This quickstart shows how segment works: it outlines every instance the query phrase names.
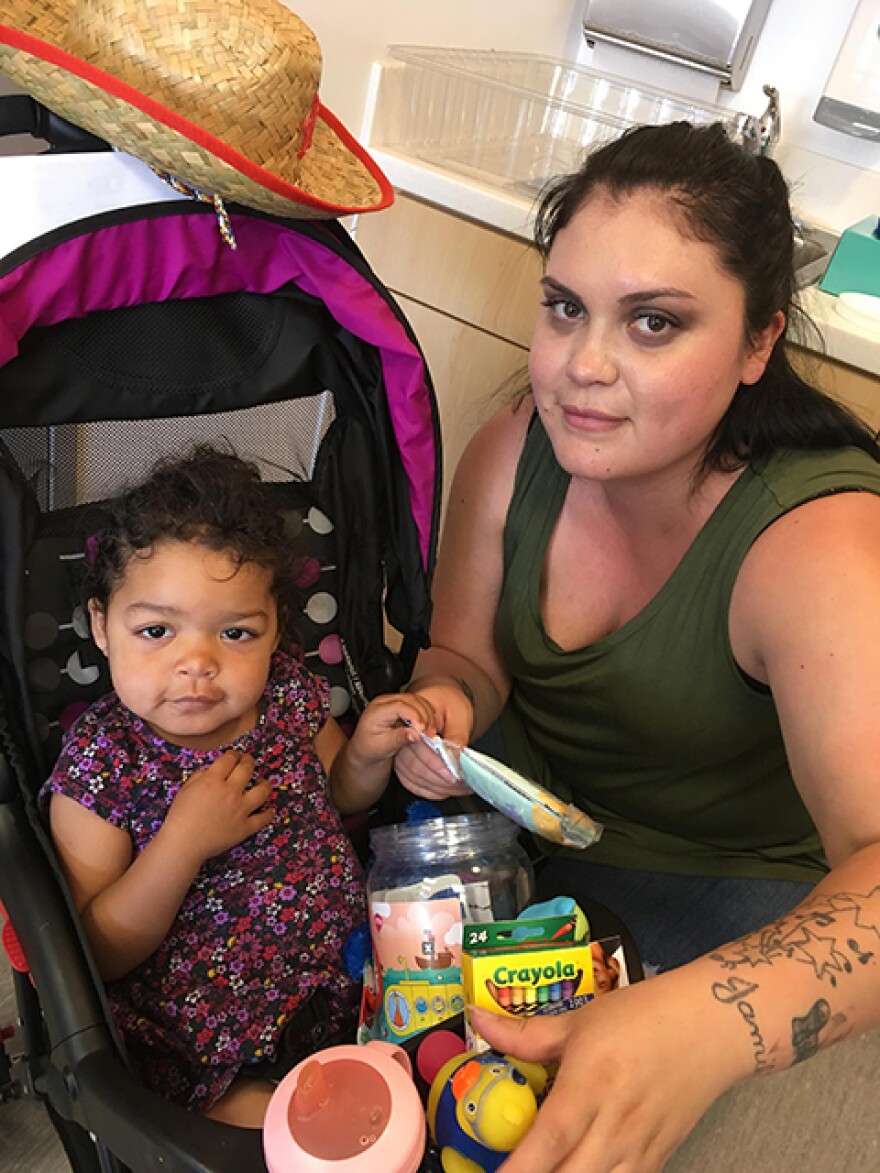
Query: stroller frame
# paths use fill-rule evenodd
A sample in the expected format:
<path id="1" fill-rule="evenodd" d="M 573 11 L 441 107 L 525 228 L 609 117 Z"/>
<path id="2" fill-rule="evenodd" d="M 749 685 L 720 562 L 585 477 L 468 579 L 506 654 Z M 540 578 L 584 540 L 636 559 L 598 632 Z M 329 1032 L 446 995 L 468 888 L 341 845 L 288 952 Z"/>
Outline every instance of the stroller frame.
<path id="1" fill-rule="evenodd" d="M 135 386 L 91 386 L 89 374 L 23 394 L 57 330 L 155 306 L 215 299 L 286 297 L 285 313 L 302 316 L 304 358 L 284 392 L 284 404 L 331 386 L 336 419 L 317 439 L 310 491 L 337 525 L 340 584 L 339 624 L 351 692 L 365 699 L 405 680 L 418 646 L 426 644 L 440 502 L 440 433 L 433 392 L 420 350 L 404 317 L 343 228 L 334 222 L 292 222 L 238 208 L 230 208 L 236 251 L 220 239 L 212 208 L 183 200 L 113 211 L 54 230 L 0 261 L 0 511 L 6 584 L 0 618 L 0 896 L 30 972 L 15 975 L 26 1053 L 13 1061 L 13 1077 L 45 1102 L 77 1173 L 95 1169 L 230 1171 L 263 1169 L 261 1135 L 191 1114 L 144 1089 L 126 1062 L 109 1016 L 102 986 L 33 798 L 49 767 L 29 680 L 28 653 L 21 636 L 29 552 L 42 534 L 29 468 L 17 470 L 8 445 L 29 429 L 88 428 L 98 422 L 197 418 L 282 403 L 278 385 L 263 386 L 258 372 L 247 385 L 245 404 L 236 385 L 154 394 L 146 416 Z M 385 645 L 385 623 L 402 635 L 401 649 L 392 654 Z M 346 490 L 346 464 L 353 466 L 354 488 Z"/>

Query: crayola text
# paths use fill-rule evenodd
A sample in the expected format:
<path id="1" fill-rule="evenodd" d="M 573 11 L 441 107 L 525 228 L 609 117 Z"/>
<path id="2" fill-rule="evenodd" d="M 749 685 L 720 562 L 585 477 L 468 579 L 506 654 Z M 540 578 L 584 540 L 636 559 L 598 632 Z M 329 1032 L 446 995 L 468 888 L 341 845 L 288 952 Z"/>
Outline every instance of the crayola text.
<path id="1" fill-rule="evenodd" d="M 535 966 L 524 966 L 516 968 L 504 965 L 498 966 L 493 973 L 493 980 L 498 986 L 503 986 L 527 983 L 533 985 L 537 985 L 541 979 L 550 980 L 574 979 L 578 973 L 574 964 L 557 962 L 553 964 L 541 967 Z"/>

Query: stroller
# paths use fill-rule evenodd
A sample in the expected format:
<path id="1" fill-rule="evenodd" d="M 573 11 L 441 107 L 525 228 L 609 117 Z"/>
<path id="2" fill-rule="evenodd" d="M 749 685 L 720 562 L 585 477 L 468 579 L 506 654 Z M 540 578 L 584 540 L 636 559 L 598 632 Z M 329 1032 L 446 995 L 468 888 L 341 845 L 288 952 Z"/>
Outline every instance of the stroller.
<path id="1" fill-rule="evenodd" d="M 23 1053 L 5 1063 L 8 1077 L 44 1102 L 76 1173 L 94 1170 L 263 1170 L 261 1134 L 220 1124 L 183 1110 L 143 1089 L 128 1065 L 109 1016 L 103 991 L 33 799 L 55 759 L 63 729 L 109 685 L 101 658 L 93 653 L 73 582 L 87 535 L 99 529 L 101 503 L 161 456 L 199 441 L 228 440 L 240 455 L 255 461 L 283 505 L 304 557 L 308 599 L 298 627 L 309 665 L 331 683 L 332 711 L 343 726 L 372 695 L 400 686 L 427 637 L 441 485 L 439 426 L 433 393 L 421 352 L 401 312 L 342 227 L 334 221 L 294 221 L 229 206 L 235 250 L 221 236 L 213 207 L 172 196 L 149 174 L 158 192 L 54 228 L 0 259 L 0 544 L 0 892 L 22 1028 Z M 67 164 L 124 170 L 131 160 L 101 152 L 65 156 Z"/>

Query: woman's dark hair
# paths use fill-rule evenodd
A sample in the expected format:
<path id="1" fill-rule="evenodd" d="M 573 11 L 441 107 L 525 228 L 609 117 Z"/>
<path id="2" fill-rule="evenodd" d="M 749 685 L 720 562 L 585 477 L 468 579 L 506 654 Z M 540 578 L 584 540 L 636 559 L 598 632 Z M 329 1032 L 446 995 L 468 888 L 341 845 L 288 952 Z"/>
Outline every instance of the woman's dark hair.
<path id="1" fill-rule="evenodd" d="M 814 449 L 856 446 L 880 460 L 880 449 L 873 433 L 853 414 L 801 378 L 792 367 L 785 347 L 791 315 L 806 319 L 794 304 L 794 233 L 787 186 L 778 166 L 770 158 L 751 154 L 731 140 L 720 123 L 697 127 L 685 122 L 631 128 L 619 138 L 591 153 L 579 171 L 552 182 L 541 196 L 534 230 L 538 252 L 546 259 L 556 237 L 593 194 L 605 194 L 616 200 L 646 189 L 664 195 L 679 212 L 679 224 L 696 239 L 713 245 L 725 270 L 741 284 L 745 294 L 745 336 L 753 341 L 781 310 L 786 316 L 786 326 L 775 345 L 763 376 L 753 385 L 741 384 L 709 444 L 697 476 L 718 469 L 730 470 L 749 462 L 759 462 L 781 448 Z"/>
<path id="2" fill-rule="evenodd" d="M 184 456 L 159 461 L 146 479 L 130 488 L 109 503 L 101 531 L 88 542 L 83 590 L 85 599 L 93 599 L 105 610 L 129 563 L 138 552 L 148 551 L 163 540 L 194 542 L 212 550 L 228 552 L 239 567 L 250 562 L 272 571 L 271 590 L 277 605 L 279 632 L 288 637 L 297 596 L 294 582 L 290 541 L 285 535 L 284 519 L 274 505 L 257 467 L 230 452 L 201 443 Z"/>

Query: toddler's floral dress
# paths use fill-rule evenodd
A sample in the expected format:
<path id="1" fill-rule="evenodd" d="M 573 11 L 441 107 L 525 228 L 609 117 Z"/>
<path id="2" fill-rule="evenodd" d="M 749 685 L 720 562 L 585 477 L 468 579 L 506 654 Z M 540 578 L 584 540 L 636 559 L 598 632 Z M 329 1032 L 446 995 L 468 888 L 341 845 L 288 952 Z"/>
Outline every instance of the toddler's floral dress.
<path id="1" fill-rule="evenodd" d="M 168 935 L 154 953 L 125 977 L 107 983 L 110 1005 L 128 1051 L 149 1088 L 183 1105 L 205 1110 L 221 1096 L 244 1064 L 275 1060 L 283 1027 L 319 986 L 330 1004 L 329 1036 L 354 1028 L 359 988 L 343 967 L 342 950 L 351 931 L 366 920 L 362 870 L 328 793 L 326 777 L 312 743 L 327 717 L 330 690 L 293 655 L 279 652 L 274 655 L 259 725 L 229 745 L 210 751 L 195 751 L 166 743 L 110 693 L 91 707 L 68 732 L 56 765 L 40 796 L 45 809 L 52 794 L 66 794 L 131 836 L 137 854 L 157 833 L 177 792 L 188 777 L 232 747 L 254 756 L 255 777 L 272 782 L 275 817 L 270 825 L 232 849 L 206 861 L 185 898 Z"/>

